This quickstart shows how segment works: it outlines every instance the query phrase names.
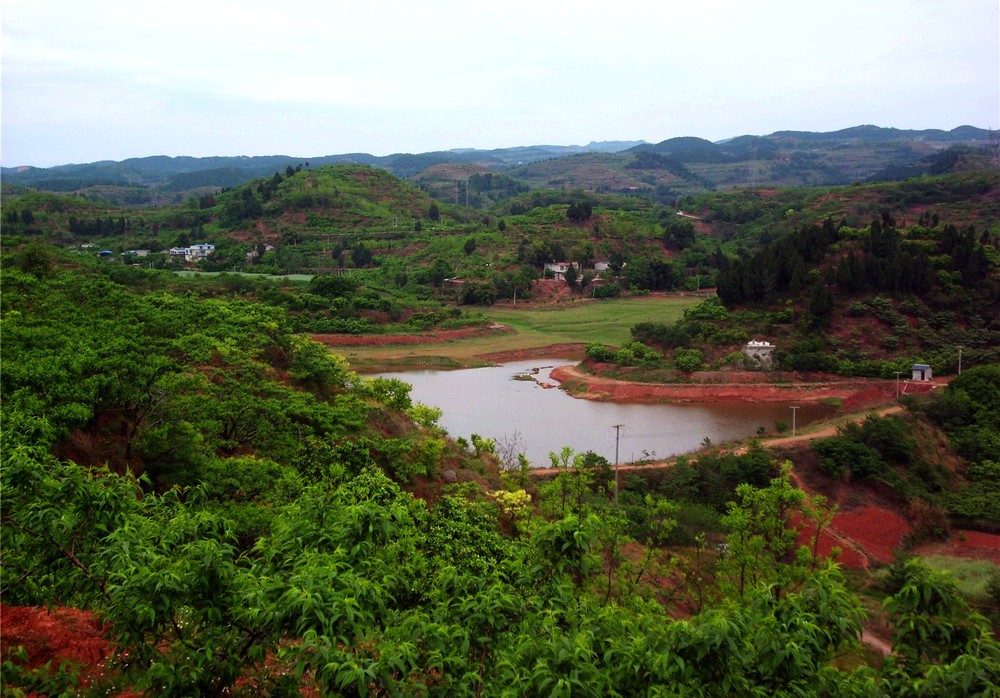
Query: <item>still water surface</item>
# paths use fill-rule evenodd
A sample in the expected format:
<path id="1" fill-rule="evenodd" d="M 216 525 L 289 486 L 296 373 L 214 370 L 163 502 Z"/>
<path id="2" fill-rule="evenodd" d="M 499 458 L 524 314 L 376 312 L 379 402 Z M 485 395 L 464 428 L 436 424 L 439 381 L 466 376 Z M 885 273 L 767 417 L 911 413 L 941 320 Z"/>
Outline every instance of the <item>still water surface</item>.
<path id="1" fill-rule="evenodd" d="M 621 425 L 618 447 L 621 464 L 648 457 L 664 458 L 696 450 L 707 436 L 714 444 L 753 435 L 762 426 L 773 432 L 776 422 L 792 423 L 791 403 L 754 402 L 719 404 L 622 404 L 576 399 L 558 389 L 545 389 L 536 382 L 515 379 L 537 368 L 539 381 L 557 383 L 549 376 L 553 367 L 570 363 L 563 358 L 511 362 L 497 367 L 442 371 L 417 371 L 383 374 L 412 384 L 412 399 L 444 410 L 439 423 L 454 438 L 475 434 L 516 446 L 516 451 L 525 454 L 534 467 L 549 467 L 548 454 L 569 446 L 576 452 L 593 451 L 614 463 L 616 444 L 616 425 Z M 833 409 L 804 402 L 795 415 L 799 427 L 833 414 Z"/>

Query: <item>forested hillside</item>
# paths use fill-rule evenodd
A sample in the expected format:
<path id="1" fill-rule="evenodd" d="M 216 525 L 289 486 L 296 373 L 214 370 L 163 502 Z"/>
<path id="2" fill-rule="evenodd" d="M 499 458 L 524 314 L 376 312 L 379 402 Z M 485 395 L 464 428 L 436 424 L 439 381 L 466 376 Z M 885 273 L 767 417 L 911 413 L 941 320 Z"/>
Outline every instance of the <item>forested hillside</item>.
<path id="1" fill-rule="evenodd" d="M 2 589 L 5 619 L 26 606 L 81 609 L 108 649 L 80 665 L 41 665 L 5 631 L 4 689 L 42 694 L 261 695 L 674 695 L 989 696 L 1000 680 L 1000 649 L 985 618 L 969 608 L 950 581 L 914 562 L 899 562 L 879 586 L 894 653 L 885 659 L 865 652 L 858 640 L 867 606 L 801 530 L 821 531 L 831 516 L 823 500 L 791 486 L 789 471 L 761 448 L 691 465 L 656 494 L 628 485 L 617 502 L 608 464 L 568 448 L 552 458 L 561 471 L 549 484 L 531 485 L 523 472 L 498 473 L 490 438 L 454 443 L 436 427 L 435 411 L 412 403 L 405 384 L 351 374 L 342 360 L 291 331 L 286 310 L 223 284 L 186 282 L 161 271 L 137 268 L 124 277 L 115 265 L 59 255 L 36 243 L 2 260 L 3 371 Z M 972 375 L 934 414 L 958 431 L 996 415 L 996 402 L 982 402 L 975 380 L 996 387 L 995 376 Z"/>
<path id="2" fill-rule="evenodd" d="M 384 156 L 356 153 L 307 157 L 277 156 L 192 158 L 159 156 L 41 168 L 29 166 L 3 168 L 4 183 L 132 205 L 163 205 L 293 168 L 350 164 L 376 167 L 401 178 L 411 178 L 441 201 L 458 203 L 456 193 L 476 209 L 496 200 L 482 182 L 468 186 L 471 172 L 513 179 L 502 187 L 583 189 L 595 193 L 622 193 L 674 205 L 680 196 L 741 187 L 829 186 L 869 181 L 890 181 L 980 167 L 996 161 L 998 140 L 992 132 L 966 125 L 947 131 L 937 129 L 913 130 L 860 126 L 827 133 L 782 131 L 767 135 L 745 135 L 716 142 L 690 136 L 671 138 L 656 144 L 639 141 L 592 142 L 584 146 L 541 145 L 482 150 L 464 148 L 424 153 L 400 153 Z"/>

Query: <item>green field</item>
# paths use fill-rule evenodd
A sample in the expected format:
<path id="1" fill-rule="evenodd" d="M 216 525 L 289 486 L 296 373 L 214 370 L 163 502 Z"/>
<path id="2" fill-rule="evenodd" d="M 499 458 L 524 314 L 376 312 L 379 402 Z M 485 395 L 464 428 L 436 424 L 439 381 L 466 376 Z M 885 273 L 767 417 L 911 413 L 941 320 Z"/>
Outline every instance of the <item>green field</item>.
<path id="1" fill-rule="evenodd" d="M 479 365 L 485 363 L 479 357 L 484 354 L 540 348 L 555 344 L 596 342 L 618 346 L 631 340 L 630 328 L 638 322 L 660 322 L 671 324 L 683 315 L 684 310 L 703 300 L 696 297 L 645 296 L 633 299 L 619 299 L 588 303 L 575 303 L 542 308 L 491 308 L 483 312 L 489 320 L 510 327 L 513 331 L 509 333 L 422 344 L 359 346 L 342 347 L 334 350 L 345 355 L 356 370 L 368 371 L 392 368 L 454 368 Z"/>
<path id="2" fill-rule="evenodd" d="M 938 555 L 921 558 L 923 563 L 932 569 L 948 573 L 955 582 L 963 596 L 975 603 L 982 604 L 987 603 L 989 599 L 989 593 L 988 589 L 991 579 L 1000 578 L 1000 567 L 987 560 L 977 560 Z"/>
<path id="3" fill-rule="evenodd" d="M 313 278 L 314 274 L 295 274 L 273 275 L 242 272 L 210 272 L 190 270 L 182 270 L 174 272 L 177 276 L 189 278 L 206 277 L 215 277 L 224 274 L 235 276 L 241 276 L 256 279 L 265 279 L 275 281 L 295 281 L 308 282 Z"/>

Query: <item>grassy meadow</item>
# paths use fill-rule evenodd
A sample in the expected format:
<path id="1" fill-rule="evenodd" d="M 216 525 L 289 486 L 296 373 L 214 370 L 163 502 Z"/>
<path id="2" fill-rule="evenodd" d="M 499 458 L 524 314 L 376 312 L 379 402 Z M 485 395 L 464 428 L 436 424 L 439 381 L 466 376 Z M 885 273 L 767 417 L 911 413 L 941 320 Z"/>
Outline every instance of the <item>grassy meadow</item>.
<path id="1" fill-rule="evenodd" d="M 631 340 L 630 328 L 638 322 L 661 322 L 670 324 L 682 316 L 685 309 L 692 307 L 703 299 L 697 297 L 644 296 L 639 298 L 606 300 L 598 302 L 570 303 L 545 307 L 492 307 L 483 312 L 489 320 L 511 327 L 512 332 L 421 344 L 373 345 L 335 347 L 335 351 L 344 355 L 355 370 L 370 371 L 413 368 L 456 368 L 485 365 L 482 355 L 500 352 L 536 349 L 556 344 L 597 342 L 617 347 Z"/>

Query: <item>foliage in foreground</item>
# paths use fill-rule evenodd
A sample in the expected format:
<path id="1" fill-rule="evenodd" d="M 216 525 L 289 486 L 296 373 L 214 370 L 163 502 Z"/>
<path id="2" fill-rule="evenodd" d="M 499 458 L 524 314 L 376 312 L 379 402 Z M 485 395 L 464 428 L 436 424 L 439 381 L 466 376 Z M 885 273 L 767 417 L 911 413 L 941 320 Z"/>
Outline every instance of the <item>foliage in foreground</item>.
<path id="1" fill-rule="evenodd" d="M 608 696 L 987 695 L 1000 678 L 1000 651 L 984 620 L 970 611 L 949 582 L 912 564 L 901 570 L 890 604 L 896 655 L 878 669 L 841 663 L 844 652 L 855 652 L 863 610 L 836 567 L 819 561 L 798 539 L 794 525 L 806 518 L 822 528 L 826 509 L 790 486 L 787 474 L 768 480 L 772 465 L 758 449 L 707 478 L 672 483 L 678 493 L 705 490 L 731 532 L 720 560 L 688 561 L 667 548 L 679 505 L 657 496 L 611 504 L 608 474 L 567 450 L 556 461 L 560 471 L 532 512 L 525 492 L 484 492 L 475 484 L 458 485 L 430 503 L 407 494 L 399 484 L 433 472 L 447 446 L 427 410 L 415 410 L 399 381 L 361 381 L 318 347 L 285 331 L 282 314 L 235 301 L 200 302 L 165 292 L 136 295 L 104 279 L 39 268 L 4 273 L 3 326 L 6 348 L 18 348 L 4 367 L 0 551 L 3 604 L 91 608 L 105 621 L 116 650 L 117 685 L 155 695 L 293 695 L 308 686 L 328 695 Z M 3 660 L 11 690 L 73 685 L 73 675 L 58 675 L 48 683 L 13 649 Z M 405 415 L 420 416 L 420 430 Z"/>
<path id="2" fill-rule="evenodd" d="M 780 477 L 763 490 L 744 485 L 731 509 L 730 557 L 719 574 L 734 580 L 750 569 L 758 576 L 686 620 L 672 620 L 661 605 L 619 585 L 610 597 L 603 593 L 608 558 L 603 534 L 613 522 L 613 511 L 568 511 L 565 515 L 522 522 L 522 535 L 502 534 L 496 510 L 461 496 L 448 496 L 432 507 L 408 495 L 375 469 L 338 481 L 309 486 L 291 503 L 274 509 L 270 535 L 261 537 L 252 550 L 239 551 L 229 520 L 206 504 L 199 489 L 143 495 L 131 478 L 58 461 L 24 443 L 22 434 L 7 432 L 4 438 L 11 455 L 3 472 L 4 603 L 92 607 L 106 619 L 119 646 L 118 663 L 122 684 L 159 695 L 218 695 L 235 690 L 287 694 L 309 684 L 330 695 L 566 695 L 621 696 L 696 695 L 989 695 L 1000 678 L 1000 649 L 983 618 L 970 611 L 948 580 L 911 562 L 901 569 L 887 607 L 894 626 L 894 655 L 880 668 L 841 669 L 831 662 L 856 644 L 864 611 L 835 566 L 809 564 L 808 550 L 795 555 L 795 534 L 780 522 L 801 504 L 801 494 Z M 288 668 L 283 678 L 265 687 L 267 658 Z"/>

